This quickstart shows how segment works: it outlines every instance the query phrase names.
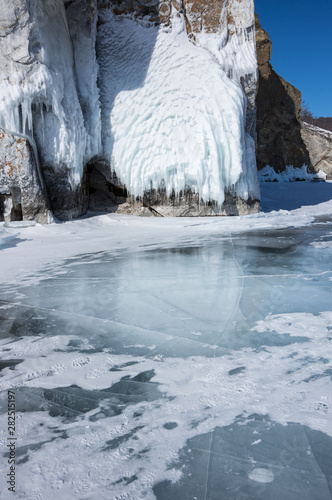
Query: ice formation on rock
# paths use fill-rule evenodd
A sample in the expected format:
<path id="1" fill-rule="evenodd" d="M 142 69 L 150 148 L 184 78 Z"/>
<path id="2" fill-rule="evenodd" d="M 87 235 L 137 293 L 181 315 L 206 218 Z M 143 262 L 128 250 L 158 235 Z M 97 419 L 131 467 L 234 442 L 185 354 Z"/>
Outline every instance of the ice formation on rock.
<path id="1" fill-rule="evenodd" d="M 84 166 L 91 157 L 101 152 L 99 108 L 97 81 L 97 66 L 95 58 L 95 43 L 97 16 L 96 2 L 85 0 L 74 0 L 67 9 L 63 0 L 46 1 L 38 0 L 29 3 L 21 0 L 10 3 L 1 1 L 0 8 L 4 20 L 0 28 L 1 32 L 0 44 L 1 48 L 0 65 L 2 70 L 0 80 L 0 126 L 11 135 L 23 134 L 38 151 L 52 207 L 56 209 L 62 204 L 66 215 L 82 213 L 73 194 L 81 189 Z M 86 21 L 83 25 L 82 15 Z"/>
<path id="2" fill-rule="evenodd" d="M 142 10 L 142 4 L 134 1 L 123 2 L 120 10 L 116 2 L 104 0 L 103 23 L 98 37 L 104 149 L 111 159 L 112 166 L 131 194 L 142 198 L 146 205 L 157 209 L 165 215 L 183 215 L 189 212 L 175 206 L 188 205 L 188 193 L 195 193 L 194 200 L 189 198 L 189 203 L 199 205 L 201 200 L 214 205 L 211 210 L 192 210 L 191 215 L 214 213 L 240 213 L 249 209 L 250 202 L 259 198 L 256 176 L 255 151 L 255 102 L 257 74 L 254 40 L 254 9 L 252 1 L 204 2 L 159 2 L 159 8 L 146 2 L 146 9 Z M 239 199 L 248 201 L 246 209 L 236 206 Z M 173 208 L 168 210 L 161 207 L 168 204 Z M 162 23 L 156 27 L 152 26 L 157 21 Z M 225 196 L 230 195 L 224 206 Z"/>
<path id="3" fill-rule="evenodd" d="M 131 19 L 115 17 L 111 12 L 100 29 L 98 41 L 99 53 L 104 147 L 111 160 L 112 166 L 131 194 L 142 197 L 147 190 L 164 186 L 167 196 L 186 190 L 197 192 L 204 202 L 215 201 L 221 206 L 225 199 L 225 192 L 229 190 L 244 200 L 258 198 L 254 146 L 253 139 L 245 133 L 246 99 L 242 88 L 236 81 L 229 78 L 222 66 L 232 65 L 240 76 L 242 72 L 240 59 L 234 50 L 225 55 L 218 44 L 225 44 L 226 33 L 214 34 L 201 33 L 196 46 L 187 37 L 184 16 L 174 9 L 168 27 L 146 27 Z"/>
<path id="4" fill-rule="evenodd" d="M 146 200 L 147 193 L 156 193 L 155 200 L 157 205 L 171 206 L 177 196 L 179 205 L 187 205 L 186 192 L 191 195 L 191 204 L 196 206 L 191 215 L 208 214 L 199 208 L 202 201 L 214 205 L 213 214 L 234 213 L 223 207 L 225 196 L 238 214 L 256 209 L 259 196 L 255 158 L 255 99 L 257 74 L 254 39 L 254 0 L 162 1 L 152 4 L 148 1 L 125 0 L 121 3 L 105 0 L 52 0 L 16 0 L 10 4 L 0 0 L 0 9 L 3 14 L 1 27 L 0 126 L 10 135 L 22 134 L 38 152 L 51 206 L 57 216 L 66 218 L 84 213 L 88 206 L 88 180 L 86 166 L 91 161 L 94 166 L 101 161 L 108 188 L 113 171 L 130 196 L 129 200 Z M 183 206 L 178 212 L 166 211 L 164 215 L 184 215 Z"/>
<path id="5" fill-rule="evenodd" d="M 74 185 L 80 182 L 85 158 L 96 147 L 87 147 L 88 139 L 76 86 L 76 79 L 84 82 L 84 77 L 75 73 L 72 38 L 71 39 L 63 0 L 57 0 L 53 2 L 44 2 L 37 0 L 29 6 L 23 1 L 7 4 L 2 10 L 9 16 L 8 29 L 15 27 L 15 32 L 7 35 L 1 43 L 3 55 L 1 65 L 4 69 L 0 84 L 0 123 L 7 131 L 24 133 L 37 141 L 39 153 L 44 164 L 60 169 L 66 166 L 70 172 L 70 180 Z M 21 10 L 21 16 L 17 21 L 15 15 L 16 3 Z M 18 53 L 16 49 L 18 45 L 20 49 Z"/>

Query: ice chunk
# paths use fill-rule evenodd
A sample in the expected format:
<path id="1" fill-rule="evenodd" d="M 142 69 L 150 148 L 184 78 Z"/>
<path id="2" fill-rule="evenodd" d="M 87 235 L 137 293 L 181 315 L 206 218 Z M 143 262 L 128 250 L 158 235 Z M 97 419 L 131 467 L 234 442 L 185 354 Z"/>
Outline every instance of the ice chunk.
<path id="1" fill-rule="evenodd" d="M 10 222 L 5 222 L 4 225 L 5 227 L 12 228 L 22 228 L 33 227 L 37 225 L 36 221 L 12 221 Z"/>
<path id="2" fill-rule="evenodd" d="M 258 172 L 258 177 L 260 182 L 288 182 L 301 181 L 326 180 L 326 174 L 320 170 L 319 172 L 313 173 L 308 172 L 307 166 L 305 164 L 300 168 L 295 168 L 291 165 L 287 166 L 285 170 L 281 172 L 277 172 L 271 167 L 268 165 Z"/>

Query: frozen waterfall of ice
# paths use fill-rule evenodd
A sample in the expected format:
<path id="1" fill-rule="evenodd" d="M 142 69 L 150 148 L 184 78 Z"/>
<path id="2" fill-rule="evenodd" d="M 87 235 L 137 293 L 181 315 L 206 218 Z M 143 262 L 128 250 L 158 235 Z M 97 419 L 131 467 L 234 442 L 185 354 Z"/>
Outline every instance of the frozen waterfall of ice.
<path id="1" fill-rule="evenodd" d="M 37 0 L 30 5 L 30 17 L 27 12 L 26 24 L 17 26 L 17 35 L 8 35 L 1 44 L 5 58 L 1 63 L 4 69 L 0 84 L 0 126 L 13 135 L 22 134 L 37 143 L 39 155 L 44 163 L 57 169 L 65 167 L 69 169 L 71 182 L 74 186 L 81 181 L 84 163 L 94 155 L 100 153 L 100 115 L 97 84 L 97 67 L 95 56 L 94 40 L 96 27 L 96 19 L 91 33 L 86 33 L 82 26 L 79 33 L 70 33 L 63 0 L 58 0 L 50 4 L 44 4 L 41 0 Z M 15 60 L 15 43 L 21 45 L 28 63 L 24 65 Z M 90 105 L 88 121 L 83 115 L 81 101 L 89 100 Z M 80 54 L 81 58 L 74 56 L 74 52 Z"/>
<path id="2" fill-rule="evenodd" d="M 242 88 L 236 79 L 232 80 L 226 74 L 227 61 L 232 61 L 241 74 L 241 53 L 244 57 L 250 43 L 244 43 L 238 58 L 234 47 L 223 52 L 222 43 L 225 33 L 209 35 L 201 36 L 201 47 L 196 46 L 188 40 L 183 16 L 173 9 L 171 27 L 145 27 L 131 19 L 115 17 L 109 12 L 98 34 L 98 58 L 100 66 L 100 80 L 104 150 L 111 159 L 112 167 L 131 193 L 136 196 L 143 196 L 144 191 L 151 188 L 164 187 L 168 195 L 188 188 L 199 194 L 204 201 L 214 200 L 220 204 L 224 201 L 225 191 L 229 191 L 246 200 L 259 198 L 255 158 L 255 148 L 253 139 L 245 133 L 246 99 Z M 213 46 L 219 43 L 218 59 L 210 48 L 204 48 L 208 40 Z M 250 62 L 255 73 L 255 60 Z"/>

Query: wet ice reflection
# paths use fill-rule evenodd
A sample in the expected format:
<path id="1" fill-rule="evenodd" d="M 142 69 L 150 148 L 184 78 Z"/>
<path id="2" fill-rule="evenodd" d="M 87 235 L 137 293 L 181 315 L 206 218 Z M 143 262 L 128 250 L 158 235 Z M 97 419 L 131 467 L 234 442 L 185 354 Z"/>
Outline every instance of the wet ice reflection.
<path id="1" fill-rule="evenodd" d="M 37 286 L 21 287 L 3 294 L 2 311 L 2 335 L 20 336 L 33 335 L 78 335 L 86 337 L 96 348 L 111 347 L 116 352 L 135 351 L 135 345 L 139 354 L 157 351 L 168 355 L 192 355 L 207 347 L 238 348 L 250 345 L 254 347 L 281 342 L 277 337 L 251 334 L 246 333 L 256 322 L 270 313 L 308 311 L 318 314 L 330 288 L 329 259 L 324 260 L 324 254 L 309 246 L 310 231 L 306 230 L 285 231 L 251 234 L 225 239 L 211 246 L 147 252 L 115 258 L 107 255 L 87 255 L 78 260 L 67 261 L 62 267 L 63 275 L 41 281 Z M 181 354 L 177 351 L 181 345 L 185 346 Z M 283 337 L 285 344 L 290 339 Z"/>

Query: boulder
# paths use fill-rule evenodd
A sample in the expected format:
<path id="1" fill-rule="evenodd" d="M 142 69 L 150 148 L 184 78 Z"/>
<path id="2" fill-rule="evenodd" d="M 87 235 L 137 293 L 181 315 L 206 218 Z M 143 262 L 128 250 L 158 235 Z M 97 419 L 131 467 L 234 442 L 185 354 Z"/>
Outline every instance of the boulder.
<path id="1" fill-rule="evenodd" d="M 4 221 L 27 220 L 34 220 L 40 223 L 47 223 L 49 219 L 49 210 L 47 197 L 41 173 L 31 144 L 27 138 L 11 135 L 0 128 L 0 220 Z"/>
<path id="2" fill-rule="evenodd" d="M 315 172 L 322 171 L 327 175 L 327 179 L 332 179 L 332 132 L 320 128 L 302 121 L 302 127 L 301 134 L 304 141 L 309 152 L 310 160 Z"/>

